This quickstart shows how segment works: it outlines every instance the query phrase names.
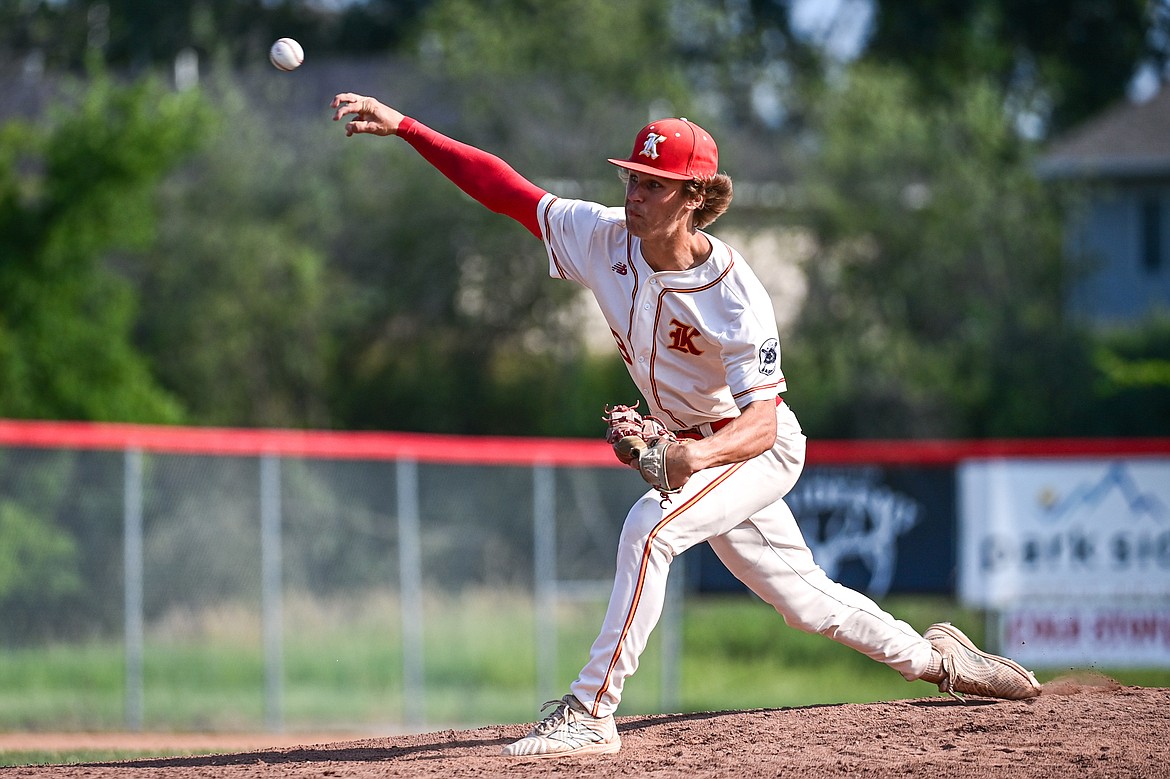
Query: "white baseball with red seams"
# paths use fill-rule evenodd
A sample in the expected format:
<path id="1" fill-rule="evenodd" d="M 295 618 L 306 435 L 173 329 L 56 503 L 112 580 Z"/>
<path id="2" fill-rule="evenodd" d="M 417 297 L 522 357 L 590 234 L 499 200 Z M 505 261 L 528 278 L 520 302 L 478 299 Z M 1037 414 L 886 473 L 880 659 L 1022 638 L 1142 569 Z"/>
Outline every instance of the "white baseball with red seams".
<path id="1" fill-rule="evenodd" d="M 288 72 L 295 70 L 304 63 L 304 52 L 300 43 L 290 37 L 282 37 L 272 44 L 269 55 L 271 63 L 280 70 Z"/>

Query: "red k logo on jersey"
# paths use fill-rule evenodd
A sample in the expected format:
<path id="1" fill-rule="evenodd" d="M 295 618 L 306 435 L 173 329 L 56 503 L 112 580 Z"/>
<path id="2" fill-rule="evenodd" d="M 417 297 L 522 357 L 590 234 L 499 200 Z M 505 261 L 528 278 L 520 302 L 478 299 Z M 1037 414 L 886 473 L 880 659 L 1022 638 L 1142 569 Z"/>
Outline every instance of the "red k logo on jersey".
<path id="1" fill-rule="evenodd" d="M 692 326 L 683 323 L 673 318 L 670 323 L 674 328 L 668 333 L 671 342 L 667 348 L 700 356 L 703 352 L 694 343 L 694 339 L 699 335 L 699 331 Z"/>

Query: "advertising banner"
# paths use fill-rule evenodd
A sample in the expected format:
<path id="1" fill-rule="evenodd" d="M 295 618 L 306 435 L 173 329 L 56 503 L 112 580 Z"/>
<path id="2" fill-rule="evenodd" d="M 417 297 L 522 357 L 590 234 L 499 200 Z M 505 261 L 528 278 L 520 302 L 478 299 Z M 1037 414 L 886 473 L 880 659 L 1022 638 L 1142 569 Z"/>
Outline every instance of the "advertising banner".
<path id="1" fill-rule="evenodd" d="M 967 604 L 1004 610 L 1037 601 L 1076 604 L 1083 602 L 1131 604 L 1139 600 L 1170 600 L 1170 457 L 1118 459 L 992 459 L 961 462 L 958 473 L 960 538 L 959 595 Z"/>
<path id="2" fill-rule="evenodd" d="M 1025 667 L 1048 668 L 1096 666 L 1111 667 L 1164 667 L 1170 657 L 1170 602 L 1128 605 L 1100 603 L 1068 602 L 1044 605 L 1034 604 L 1006 608 L 999 616 L 999 646 Z"/>
<path id="3" fill-rule="evenodd" d="M 912 467 L 842 466 L 816 466 L 808 468 L 786 499 L 818 564 L 836 581 L 877 598 L 892 593 L 917 593 L 948 594 L 954 592 L 956 507 L 954 469 L 948 465 Z M 687 553 L 686 569 L 692 589 L 701 592 L 739 592 L 746 589 L 727 570 L 705 543 Z"/>

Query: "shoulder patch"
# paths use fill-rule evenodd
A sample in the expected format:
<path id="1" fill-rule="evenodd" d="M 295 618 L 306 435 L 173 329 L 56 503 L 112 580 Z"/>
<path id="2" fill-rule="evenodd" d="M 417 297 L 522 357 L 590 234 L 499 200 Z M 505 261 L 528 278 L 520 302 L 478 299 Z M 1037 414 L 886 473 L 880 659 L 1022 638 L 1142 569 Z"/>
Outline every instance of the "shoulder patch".
<path id="1" fill-rule="evenodd" d="M 779 360 L 779 347 L 777 339 L 774 338 L 766 340 L 759 350 L 759 369 L 760 373 L 766 376 L 771 376 L 776 372 Z"/>

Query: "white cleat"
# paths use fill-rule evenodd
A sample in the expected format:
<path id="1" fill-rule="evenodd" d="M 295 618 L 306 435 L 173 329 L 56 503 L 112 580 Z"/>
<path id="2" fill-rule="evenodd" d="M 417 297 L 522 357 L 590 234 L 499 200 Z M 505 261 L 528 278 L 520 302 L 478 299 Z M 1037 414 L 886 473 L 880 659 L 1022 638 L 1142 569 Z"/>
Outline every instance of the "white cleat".
<path id="1" fill-rule="evenodd" d="M 574 695 L 570 694 L 558 701 L 549 701 L 542 706 L 542 712 L 550 706 L 556 706 L 553 712 L 536 724 L 527 736 L 505 747 L 502 752 L 504 756 L 541 758 L 614 753 L 620 751 L 621 743 L 612 714 L 599 718 L 593 717 Z"/>
<path id="2" fill-rule="evenodd" d="M 942 656 L 942 668 L 939 678 L 923 678 L 927 681 L 938 684 L 940 691 L 959 697 L 958 693 L 987 697 L 1015 700 L 1028 699 L 1040 695 L 1042 690 L 1034 675 L 1012 660 L 982 651 L 959 629 L 948 623 L 938 623 L 927 629 L 923 635 Z"/>

